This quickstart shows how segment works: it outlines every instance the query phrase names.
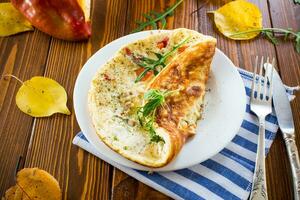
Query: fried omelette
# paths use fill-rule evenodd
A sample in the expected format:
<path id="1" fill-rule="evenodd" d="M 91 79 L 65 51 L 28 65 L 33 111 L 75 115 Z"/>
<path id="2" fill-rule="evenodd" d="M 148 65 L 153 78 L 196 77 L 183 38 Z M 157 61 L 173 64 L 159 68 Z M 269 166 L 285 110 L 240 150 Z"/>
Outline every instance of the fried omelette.
<path id="1" fill-rule="evenodd" d="M 164 32 L 153 34 L 144 39 L 129 44 L 120 49 L 114 56 L 114 57 L 101 67 L 94 77 L 89 93 L 88 100 L 88 105 L 92 120 L 97 133 L 103 142 L 112 149 L 128 159 L 149 167 L 161 167 L 166 165 L 179 153 L 187 138 L 191 135 L 195 134 L 196 125 L 201 116 L 205 93 L 205 86 L 209 75 L 211 62 L 215 51 L 216 39 L 210 36 L 206 36 L 195 31 L 181 28 L 168 32 Z M 145 93 L 150 90 L 167 91 L 174 91 L 166 97 L 163 105 L 159 106 L 154 114 L 152 128 L 159 140 L 154 141 L 149 134 L 149 128 L 145 129 L 137 116 L 137 112 L 145 103 Z M 152 63 L 151 66 L 157 64 L 159 59 L 164 61 L 148 72 L 145 63 Z M 168 57 L 164 58 L 168 53 Z"/>

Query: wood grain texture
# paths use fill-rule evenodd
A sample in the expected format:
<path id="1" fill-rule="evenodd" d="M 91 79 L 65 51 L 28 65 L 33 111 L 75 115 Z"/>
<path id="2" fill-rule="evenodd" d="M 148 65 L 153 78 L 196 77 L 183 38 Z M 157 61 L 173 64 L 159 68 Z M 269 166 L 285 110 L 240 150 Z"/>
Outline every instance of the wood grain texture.
<path id="1" fill-rule="evenodd" d="M 279 135 L 271 150 L 271 153 L 268 159 L 268 171 L 270 174 L 268 177 L 270 194 L 272 199 L 293 199 L 293 194 L 291 172 L 284 143 L 283 144 L 281 135 Z M 300 85 L 300 54 L 295 51 L 293 42 L 282 42 L 276 47 L 277 55 L 277 63 L 283 82 L 291 86 Z M 295 4 L 291 1 L 269 0 L 269 9 L 273 27 L 291 28 L 296 31 L 300 31 L 300 6 Z M 295 126 L 296 142 L 299 150 L 300 146 L 300 99 L 299 92 L 292 104 L 292 109 Z"/>
<path id="2" fill-rule="evenodd" d="M 276 57 L 276 52 L 273 44 L 272 44 L 264 38 L 260 37 L 250 41 L 236 41 L 230 40 L 221 35 L 216 29 L 213 24 L 213 20 L 212 16 L 207 15 L 207 11 L 215 10 L 224 4 L 224 1 L 207 1 L 203 0 L 198 2 L 198 11 L 193 14 L 189 14 L 197 8 L 189 1 L 185 2 L 184 5 L 178 8 L 174 18 L 169 21 L 173 21 L 173 27 L 177 28 L 181 27 L 185 27 L 197 30 L 205 34 L 212 35 L 218 39 L 218 47 L 228 55 L 234 63 L 235 65 L 248 70 L 253 71 L 254 63 L 254 59 L 256 55 L 261 56 L 265 56 Z M 288 161 L 281 137 L 277 137 L 271 150 L 267 160 L 268 178 L 268 186 L 273 189 L 271 199 L 282 199 L 285 197 L 290 197 L 291 186 L 289 183 L 289 178 L 286 178 L 285 181 L 278 181 L 282 179 L 282 175 L 287 172 L 288 162 L 280 162 L 281 157 L 285 158 L 283 160 Z M 114 174 L 114 179 L 118 184 L 115 190 L 117 194 L 119 190 L 118 186 L 122 185 L 127 190 L 131 188 L 131 198 L 140 199 L 135 195 L 134 197 L 134 189 L 138 184 L 130 179 L 130 178 L 117 170 Z M 252 0 L 251 2 L 255 3 L 262 10 L 263 16 L 263 22 L 264 26 L 269 27 L 271 26 L 271 18 L 267 1 Z M 146 3 L 142 6 L 149 5 L 147 9 L 134 9 L 142 12 L 146 12 L 152 9 L 151 4 Z M 280 194 L 274 196 L 276 189 L 275 185 L 281 188 Z M 183 11 L 177 11 L 187 6 L 191 9 Z M 138 13 L 133 16 L 139 17 L 142 15 Z M 135 8 L 139 6 L 135 1 Z M 274 180 L 273 173 L 277 175 Z M 197 15 L 197 17 L 193 19 L 193 15 Z M 274 168 L 279 169 L 274 172 Z M 274 163 L 278 163 L 278 165 L 274 165 Z M 127 184 L 123 184 L 126 180 Z M 128 185 L 132 185 L 132 187 L 128 187 Z"/>
<path id="3" fill-rule="evenodd" d="M 59 114 L 46 118 L 34 119 L 24 114 L 17 109 L 14 100 L 19 84 L 13 78 L 0 79 L 0 159 L 0 195 L 1 197 L 7 188 L 14 183 L 14 171 L 20 155 L 24 157 L 20 167 L 39 167 L 45 169 L 57 178 L 63 191 L 63 199 L 170 199 L 170 198 L 138 181 L 70 143 L 79 129 L 74 114 L 72 98 L 75 80 L 82 66 L 89 57 L 101 47 L 113 40 L 129 33 L 136 28 L 135 20 L 143 19 L 142 14 L 154 9 L 161 12 L 177 0 L 113 0 L 92 0 L 92 36 L 87 42 L 70 42 L 54 39 L 38 31 L 26 33 L 0 39 L 0 75 L 7 74 L 13 74 L 25 81 L 35 75 L 43 75 L 55 79 L 65 87 L 68 95 L 68 106 L 72 111 L 72 115 L 68 116 Z M 300 56 L 293 50 L 293 43 L 289 42 L 282 43 L 276 47 L 261 36 L 251 41 L 235 41 L 227 39 L 218 32 L 214 26 L 212 16 L 207 14 L 207 11 L 215 10 L 230 0 L 186 0 L 176 10 L 174 16 L 167 19 L 168 23 L 167 29 L 186 27 L 216 37 L 218 41 L 217 46 L 238 66 L 249 70 L 253 69 L 253 59 L 255 55 L 273 56 L 277 59 L 280 72 L 283 79 L 289 85 L 300 85 Z M 267 177 L 269 193 L 269 199 L 292 199 L 292 189 L 288 159 L 282 138 L 278 134 L 271 148 L 267 160 Z M 251 0 L 262 10 L 264 26 L 285 27 L 292 27 L 295 31 L 300 29 L 300 6 L 295 6 L 292 0 L 283 1 L 279 0 Z M 295 122 L 298 148 L 300 146 L 300 101 L 298 96 L 292 104 Z"/>
<path id="4" fill-rule="evenodd" d="M 108 164 L 93 156 L 85 152 L 76 146 L 72 145 L 72 140 L 76 133 L 80 130 L 75 119 L 74 110 L 72 110 L 72 115 L 68 116 L 59 114 L 54 115 L 49 118 L 37 119 L 34 127 L 25 165 L 27 167 L 39 167 L 46 170 L 57 178 L 62 189 L 64 199 L 110 199 L 112 168 Z M 73 107 L 72 98 L 75 81 L 79 71 L 89 56 L 105 44 L 121 36 L 124 31 L 125 12 L 127 5 L 126 1 L 120 0 L 118 1 L 93 1 L 92 10 L 92 26 L 93 34 L 91 40 L 84 42 L 68 42 L 56 39 L 52 39 L 49 51 L 49 56 L 46 63 L 45 76 L 52 78 L 59 82 L 66 90 L 69 98 L 68 103 L 69 108 Z"/>
<path id="5" fill-rule="evenodd" d="M 18 81 L 12 78 L 1 78 L 0 83 L 0 136 L 1 140 L 0 145 L 0 156 L 1 160 L 0 165 L 0 196 L 3 196 L 5 190 L 14 183 L 14 178 L 15 168 L 18 162 L 20 156 L 21 156 L 25 159 L 33 122 L 33 118 L 22 113 L 17 107 L 15 103 L 15 96 L 20 84 Z M 22 80 L 26 80 L 36 75 L 42 75 L 44 71 L 46 61 L 50 42 L 50 37 L 38 31 L 28 33 L 24 33 L 9 37 L 1 38 L 0 43 L 0 76 L 7 74 L 12 74 L 18 77 Z"/>
<path id="6" fill-rule="evenodd" d="M 118 169 L 114 168 L 113 174 L 112 193 L 112 199 L 116 200 L 121 199 L 169 199 L 168 197 L 151 188 L 118 170 Z M 169 6 L 175 2 L 174 0 L 170 1 L 158 0 L 154 1 L 150 0 L 145 1 L 135 0 L 129 0 L 128 2 L 125 33 L 123 34 L 128 34 L 137 27 L 135 20 L 144 20 L 143 13 L 146 13 L 152 10 L 161 11 L 165 10 Z M 167 29 L 172 28 L 173 24 L 173 17 L 169 17 L 167 20 Z"/>
<path id="7" fill-rule="evenodd" d="M 170 198 L 148 186 L 142 183 L 122 172 L 116 169 L 114 172 L 113 177 L 113 181 L 112 188 L 113 190 L 111 199 L 113 200 L 117 200 L 122 199 L 122 200 L 143 199 L 150 199 L 165 200 L 170 199 Z"/>
<path id="8" fill-rule="evenodd" d="M 150 199 L 170 199 L 166 196 L 144 184 L 125 174 L 118 169 L 114 169 L 113 179 L 112 198 L 116 200 L 121 199 L 139 199 L 143 200 Z M 126 23 L 126 33 L 129 33 L 136 28 L 137 25 L 133 22 L 143 19 L 142 13 L 146 13 L 152 10 L 160 11 L 160 12 L 164 10 L 171 5 L 175 4 L 175 0 L 166 1 L 160 0 L 153 1 L 151 0 L 143 1 L 137 0 L 129 1 L 127 18 Z M 167 20 L 168 23 L 166 29 L 170 29 L 182 27 L 185 27 L 197 30 L 198 22 L 197 15 L 191 15 L 192 11 L 197 9 L 197 1 L 189 0 L 184 2 L 177 8 L 173 17 L 168 17 Z"/>

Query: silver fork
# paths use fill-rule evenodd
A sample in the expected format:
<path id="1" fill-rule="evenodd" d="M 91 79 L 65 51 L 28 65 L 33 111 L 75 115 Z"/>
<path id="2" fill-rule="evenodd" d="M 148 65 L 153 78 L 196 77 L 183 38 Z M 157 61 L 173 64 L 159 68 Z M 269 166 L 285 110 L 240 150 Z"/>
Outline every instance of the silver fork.
<path id="1" fill-rule="evenodd" d="M 272 112 L 272 75 L 268 76 L 267 70 L 265 73 L 264 82 L 262 78 L 263 70 L 264 59 L 262 56 L 259 68 L 259 76 L 257 74 L 258 62 L 258 58 L 256 55 L 255 64 L 254 75 L 252 84 L 250 102 L 250 108 L 257 116 L 259 120 L 259 129 L 257 149 L 256 159 L 256 163 L 254 173 L 252 188 L 250 200 L 255 199 L 255 200 L 268 199 L 267 190 L 266 180 L 265 161 L 265 117 Z M 273 58 L 272 67 L 274 64 L 274 60 Z M 269 58 L 267 58 L 267 63 L 269 62 Z M 273 74 L 273 66 L 271 73 Z M 259 80 L 257 82 L 257 75 Z M 269 81 L 269 87 L 267 86 Z"/>

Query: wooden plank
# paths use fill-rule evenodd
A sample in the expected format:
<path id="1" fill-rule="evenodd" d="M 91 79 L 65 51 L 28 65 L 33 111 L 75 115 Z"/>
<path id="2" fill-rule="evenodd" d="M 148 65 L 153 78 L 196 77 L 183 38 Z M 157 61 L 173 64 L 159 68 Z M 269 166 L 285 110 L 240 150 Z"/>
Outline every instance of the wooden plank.
<path id="1" fill-rule="evenodd" d="M 25 158 L 28 144 L 31 133 L 31 129 L 34 118 L 28 116 L 20 111 L 15 104 L 15 96 L 21 84 L 16 80 L 12 78 L 2 78 L 0 81 L 0 89 L 1 93 L 0 98 L 0 156 L 1 160 L 0 169 L 0 197 L 4 194 L 5 190 L 11 185 L 15 184 L 14 176 L 15 172 L 15 168 L 21 155 L 22 157 L 21 166 Z M 33 76 L 42 75 L 44 71 L 50 41 L 50 37 L 36 30 L 33 32 L 22 33 L 17 35 L 3 38 L 0 38 L 0 76 L 7 74 L 11 74 L 16 76 L 25 81 Z"/>
<path id="2" fill-rule="evenodd" d="M 282 162 L 287 160 L 286 154 L 283 143 L 280 137 L 277 137 L 273 145 L 272 146 L 266 162 L 267 172 L 267 179 L 270 199 L 290 199 L 291 186 L 289 183 L 289 177 L 285 175 L 288 171 L 287 162 Z M 233 49 L 235 45 L 228 45 L 232 42 L 227 39 L 218 37 L 218 43 L 222 45 L 221 48 L 231 59 L 236 65 L 240 67 L 248 70 L 253 71 L 254 61 L 255 55 L 264 56 L 276 57 L 276 53 L 274 47 L 271 43 L 264 39 L 260 37 L 254 40 L 237 42 L 237 46 L 236 50 Z M 268 11 L 268 5 L 266 1 L 252 1 L 262 10 L 263 16 L 263 20 L 264 26 L 269 27 L 271 25 L 269 12 Z"/>
<path id="3" fill-rule="evenodd" d="M 293 199 L 292 190 L 291 180 L 291 176 L 289 174 L 290 169 L 289 168 L 289 163 L 287 155 L 287 153 L 284 146 L 284 142 L 281 136 L 277 136 L 273 143 L 269 153 L 267 157 L 266 164 L 267 162 L 267 183 L 269 199 Z"/>
<path id="4" fill-rule="evenodd" d="M 240 67 L 248 70 L 253 71 L 254 62 L 254 58 L 256 55 L 260 56 L 264 56 L 277 57 L 276 52 L 273 45 L 265 39 L 260 37 L 253 40 L 247 41 L 235 41 L 225 38 L 216 32 L 216 28 L 214 27 L 212 28 L 210 24 L 205 21 L 205 12 L 203 12 L 204 8 L 199 11 L 203 14 L 200 14 L 199 19 L 202 19 L 203 23 L 200 22 L 200 31 L 201 31 L 207 34 L 214 35 L 218 40 L 218 47 L 232 60 L 234 64 Z M 290 178 L 286 175 L 288 171 L 288 164 L 283 142 L 282 142 L 280 137 L 277 137 L 271 149 L 266 161 L 268 187 L 269 191 L 270 199 L 290 199 L 291 195 L 290 196 L 291 186 L 289 183 Z M 259 6 L 262 12 L 263 16 L 263 22 L 264 26 L 269 27 L 271 26 L 270 15 L 268 9 L 268 2 L 266 1 L 250 0 L 254 3 Z M 218 3 L 214 2 L 207 6 L 211 8 L 207 10 L 213 10 L 217 8 L 224 3 Z M 281 56 L 285 56 L 287 54 L 282 52 Z M 273 4 L 277 7 L 276 3 Z"/>
<path id="5" fill-rule="evenodd" d="M 48 118 L 38 119 L 36 122 L 25 165 L 27 167 L 39 167 L 46 170 L 55 176 L 58 180 L 62 189 L 64 199 L 109 199 L 111 188 L 111 167 L 106 163 L 75 146 L 71 143 L 73 138 L 79 130 L 74 114 L 72 97 L 75 80 L 82 66 L 90 55 L 102 46 L 114 39 L 123 35 L 126 15 L 127 2 L 122 0 L 110 1 L 93 1 L 92 10 L 92 38 L 87 42 L 69 42 L 53 39 L 49 51 L 49 58 L 47 61 L 45 75 L 58 81 L 66 90 L 69 98 L 68 103 L 68 107 L 72 109 L 72 115 L 69 116 L 57 114 Z"/>
<path id="6" fill-rule="evenodd" d="M 167 198 L 167 197 L 160 193 L 150 188 L 139 182 L 133 178 L 125 174 L 119 170 L 115 168 L 113 174 L 112 195 L 112 199 L 142 199 L 137 197 L 139 192 L 139 194 L 143 193 L 147 197 L 150 191 L 153 193 L 153 199 L 159 199 L 160 197 Z M 161 11 L 165 9 L 169 5 L 164 1 L 150 1 L 152 0 L 144 1 L 135 0 L 133 1 L 128 1 L 128 5 L 125 34 L 128 34 L 137 27 L 137 23 L 133 23 L 137 20 L 144 20 L 143 13 L 147 13 L 152 10 Z M 172 19 L 168 19 L 167 24 L 167 28 L 170 28 L 170 24 L 172 24 Z M 173 3 L 173 1 L 169 3 Z M 149 29 L 150 27 L 146 28 Z M 143 198 L 146 199 L 148 198 Z"/>
<path id="7" fill-rule="evenodd" d="M 258 38 L 254 40 L 240 42 L 227 39 L 218 32 L 213 24 L 212 17 L 207 15 L 206 11 L 215 10 L 225 3 L 222 1 L 198 1 L 198 8 L 203 7 L 196 12 L 198 19 L 188 19 L 192 16 L 184 12 L 177 11 L 174 19 L 169 20 L 174 23 L 174 27 L 185 27 L 197 30 L 202 33 L 212 35 L 218 39 L 218 47 L 228 55 L 234 63 L 236 65 L 242 68 L 252 71 L 254 64 L 254 59 L 255 55 L 276 57 L 276 52 L 274 46 L 263 38 Z M 287 184 L 289 178 L 283 178 L 282 174 L 286 171 L 286 163 L 278 161 L 277 155 L 283 156 L 285 153 L 283 146 L 282 141 L 277 138 L 274 143 L 267 160 L 268 180 L 268 185 L 271 189 L 273 194 L 272 199 L 274 198 L 275 191 L 277 187 L 280 187 L 281 195 L 277 195 L 277 199 L 287 197 L 291 188 L 289 184 Z M 115 184 L 113 185 L 115 192 L 112 193 L 117 197 L 122 197 L 117 195 L 122 191 L 119 187 L 123 187 L 132 192 L 130 197 L 138 197 L 134 193 L 137 183 L 133 181 L 126 175 L 125 175 L 117 170 L 114 173 L 114 178 Z M 141 14 L 153 8 L 154 7 L 147 3 L 139 6 L 138 2 L 134 2 L 135 7 L 129 13 L 129 17 L 126 23 L 133 24 L 129 22 L 137 18 L 141 17 Z M 270 26 L 271 24 L 269 10 L 267 1 L 263 1 L 253 0 L 252 2 L 259 6 L 263 14 L 264 26 Z M 274 170 L 277 165 L 280 170 L 278 171 Z M 188 5 L 192 7 L 190 2 L 183 5 Z M 278 182 L 279 178 L 283 181 Z M 286 156 L 283 160 L 287 160 Z M 131 28 L 135 25 L 130 25 Z M 127 184 L 122 183 L 127 181 Z"/>
<path id="8" fill-rule="evenodd" d="M 114 169 L 112 196 L 112 199 L 163 199 L 168 199 L 170 198 L 144 184 L 125 174 L 118 169 Z M 175 0 L 167 1 L 159 0 L 153 1 L 149 0 L 145 1 L 133 0 L 135 1 L 129 1 L 127 17 L 126 26 L 126 33 L 128 34 L 137 27 L 134 20 L 139 20 L 144 19 L 142 15 L 144 13 L 146 13 L 152 10 L 161 11 L 165 10 L 166 8 L 175 3 Z M 197 9 L 197 2 L 192 0 L 186 1 L 176 9 L 174 17 L 169 17 L 167 20 L 167 29 L 177 28 L 182 27 L 186 27 L 197 30 L 197 26 L 198 24 L 197 19 L 197 15 L 192 15 L 190 14 L 192 11 Z"/>
<path id="9" fill-rule="evenodd" d="M 114 168 L 113 172 L 112 189 L 112 199 L 116 200 L 119 199 L 137 199 L 137 192 L 142 189 L 138 186 L 143 184 L 138 182 L 138 181 L 119 170 Z M 146 13 L 154 9 L 158 11 L 162 10 L 165 5 L 165 1 L 150 1 L 152 0 L 145 1 L 133 0 L 129 0 L 128 3 L 126 23 L 125 34 L 129 34 L 138 26 L 135 22 L 137 19 L 142 21 L 146 19 L 141 14 Z M 162 195 L 158 192 L 155 192 L 156 198 Z M 142 191 L 147 194 L 149 190 L 150 191 L 154 191 L 153 189 L 148 190 Z M 146 28 L 150 30 L 150 27 Z"/>
<path id="10" fill-rule="evenodd" d="M 279 136 L 277 141 L 276 141 L 273 149 L 271 149 L 271 154 L 269 157 L 271 164 L 268 169 L 273 176 L 268 176 L 268 181 L 272 183 L 273 187 L 269 187 L 269 193 L 272 199 L 293 199 L 292 181 L 290 168 L 286 150 L 281 136 Z M 292 86 L 300 84 L 300 54 L 295 51 L 293 42 L 281 42 L 276 48 L 278 65 L 282 79 L 287 84 Z M 271 18 L 273 27 L 286 28 L 291 28 L 296 31 L 300 31 L 300 9 L 299 5 L 296 5 L 291 1 L 269 0 Z M 300 99 L 298 94 L 296 98 L 292 103 L 292 107 L 295 126 L 296 142 L 299 149 L 300 147 Z"/>
<path id="11" fill-rule="evenodd" d="M 224 5 L 224 0 L 209 1 L 207 0 L 202 0 L 198 2 L 198 10 L 196 13 L 198 17 L 198 31 L 204 34 L 214 36 L 217 40 L 217 47 L 221 50 L 232 60 L 235 65 L 240 66 L 239 60 L 238 57 L 238 47 L 237 42 L 226 38 L 218 32 L 217 28 L 215 27 L 212 14 L 209 14 L 206 12 L 215 10 Z"/>
<path id="12" fill-rule="evenodd" d="M 122 172 L 116 169 L 115 169 L 113 178 L 113 182 L 112 189 L 113 189 L 112 196 L 111 200 L 117 200 L 121 199 L 123 200 L 142 199 L 160 199 L 158 200 L 170 199 L 170 198 L 148 186 L 142 183 Z"/>

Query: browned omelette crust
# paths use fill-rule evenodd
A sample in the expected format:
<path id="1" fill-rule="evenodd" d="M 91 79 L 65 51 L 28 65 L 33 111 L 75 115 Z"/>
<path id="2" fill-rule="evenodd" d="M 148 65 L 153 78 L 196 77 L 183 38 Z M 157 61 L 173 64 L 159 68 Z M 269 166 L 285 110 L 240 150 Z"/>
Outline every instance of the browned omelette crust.
<path id="1" fill-rule="evenodd" d="M 174 156 L 179 152 L 187 137 L 195 133 L 196 123 L 189 124 L 182 121 L 183 117 L 187 115 L 193 107 L 197 101 L 203 102 L 204 98 L 207 80 L 209 75 L 211 62 L 215 51 L 216 42 L 214 41 L 202 42 L 188 48 L 171 62 L 153 81 L 148 88 L 171 91 L 178 90 L 178 91 L 166 98 L 166 105 L 160 108 L 157 113 L 156 119 L 159 126 L 167 130 L 171 138 L 173 145 L 174 143 L 173 156 Z M 199 119 L 200 117 L 200 108 L 199 110 Z"/>

